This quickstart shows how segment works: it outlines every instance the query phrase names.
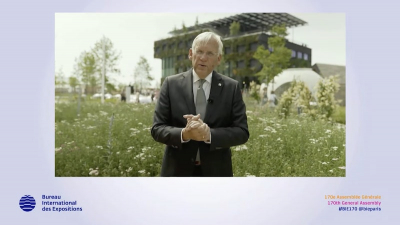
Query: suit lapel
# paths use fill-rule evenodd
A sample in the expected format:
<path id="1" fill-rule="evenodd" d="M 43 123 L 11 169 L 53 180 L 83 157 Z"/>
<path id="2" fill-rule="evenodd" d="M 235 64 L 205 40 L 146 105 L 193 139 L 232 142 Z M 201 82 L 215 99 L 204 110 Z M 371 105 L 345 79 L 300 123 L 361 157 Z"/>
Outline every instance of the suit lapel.
<path id="1" fill-rule="evenodd" d="M 223 79 L 222 81 L 221 75 L 214 71 L 213 72 L 210 93 L 209 98 L 209 102 L 207 105 L 205 119 L 204 117 L 204 122 L 208 121 L 210 118 L 212 112 L 214 112 L 219 101 L 218 101 L 220 98 L 221 92 L 224 86 Z"/>
<path id="2" fill-rule="evenodd" d="M 185 72 L 182 76 L 183 76 L 181 84 L 183 92 L 184 92 L 183 95 L 188 108 L 188 114 L 196 115 L 196 110 L 194 102 L 193 87 L 193 82 L 192 69 L 188 70 L 190 71 Z"/>

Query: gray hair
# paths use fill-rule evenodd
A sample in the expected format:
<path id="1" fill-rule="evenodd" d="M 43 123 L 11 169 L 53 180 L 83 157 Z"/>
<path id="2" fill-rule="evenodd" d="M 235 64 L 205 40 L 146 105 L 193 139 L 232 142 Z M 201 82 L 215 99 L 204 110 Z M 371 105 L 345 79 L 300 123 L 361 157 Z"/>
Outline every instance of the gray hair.
<path id="1" fill-rule="evenodd" d="M 193 50 L 200 45 L 204 45 L 212 38 L 217 41 L 218 47 L 218 56 L 223 54 L 223 44 L 220 36 L 212 32 L 204 32 L 200 34 L 193 40 L 192 47 Z"/>

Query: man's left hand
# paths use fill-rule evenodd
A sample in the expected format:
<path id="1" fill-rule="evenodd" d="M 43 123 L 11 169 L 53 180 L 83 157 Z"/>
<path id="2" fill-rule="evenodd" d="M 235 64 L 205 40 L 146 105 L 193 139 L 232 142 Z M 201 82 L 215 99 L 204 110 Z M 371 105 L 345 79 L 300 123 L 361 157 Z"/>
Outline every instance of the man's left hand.
<path id="1" fill-rule="evenodd" d="M 185 117 L 187 120 L 187 124 L 185 128 L 188 132 L 191 132 L 192 139 L 198 141 L 209 141 L 210 139 L 210 130 L 209 126 L 200 119 L 200 115 L 192 116 L 194 115 L 184 115 L 184 119 Z"/>

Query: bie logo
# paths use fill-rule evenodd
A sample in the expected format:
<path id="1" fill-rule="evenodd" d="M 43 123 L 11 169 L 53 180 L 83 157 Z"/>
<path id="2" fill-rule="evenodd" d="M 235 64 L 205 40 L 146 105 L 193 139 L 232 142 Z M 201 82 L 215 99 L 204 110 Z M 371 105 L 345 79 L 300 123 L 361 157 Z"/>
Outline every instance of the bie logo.
<path id="1" fill-rule="evenodd" d="M 26 195 L 22 197 L 19 202 L 20 207 L 23 211 L 28 212 L 32 211 L 35 207 L 36 203 L 34 198 L 33 197 L 29 195 Z"/>

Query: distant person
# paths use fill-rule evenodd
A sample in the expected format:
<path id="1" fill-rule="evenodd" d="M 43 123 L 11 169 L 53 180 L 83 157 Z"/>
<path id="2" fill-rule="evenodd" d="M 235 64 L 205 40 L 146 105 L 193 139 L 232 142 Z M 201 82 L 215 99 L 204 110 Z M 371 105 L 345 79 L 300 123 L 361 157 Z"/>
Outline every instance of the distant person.
<path id="1" fill-rule="evenodd" d="M 271 93 L 268 99 L 269 104 L 269 108 L 273 110 L 274 109 L 275 109 L 277 102 L 277 98 L 274 91 L 271 91 Z"/>
<path id="2" fill-rule="evenodd" d="M 154 100 L 155 94 L 153 90 L 151 93 L 151 102 L 155 101 Z"/>
<path id="3" fill-rule="evenodd" d="M 140 94 L 138 90 L 136 93 L 136 103 L 140 103 L 140 98 L 139 100 Z"/>
<path id="4" fill-rule="evenodd" d="M 262 105 L 265 105 L 268 101 L 267 87 L 266 86 L 263 90 L 262 97 L 262 102 L 261 100 Z"/>
<path id="5" fill-rule="evenodd" d="M 122 92 L 121 95 L 121 102 L 126 102 L 126 96 L 124 92 Z"/>

